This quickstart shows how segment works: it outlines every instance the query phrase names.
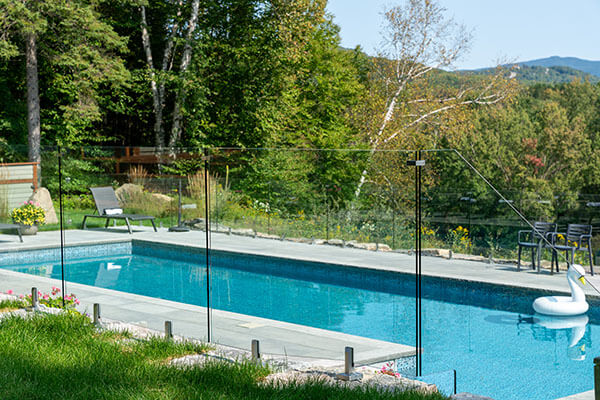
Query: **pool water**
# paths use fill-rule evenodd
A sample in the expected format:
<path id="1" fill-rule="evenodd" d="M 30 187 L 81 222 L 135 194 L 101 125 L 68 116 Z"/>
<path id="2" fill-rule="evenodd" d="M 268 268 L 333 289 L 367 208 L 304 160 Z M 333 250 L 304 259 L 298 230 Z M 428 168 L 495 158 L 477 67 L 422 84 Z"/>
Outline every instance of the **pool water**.
<path id="1" fill-rule="evenodd" d="M 593 357 L 599 355 L 594 343 L 600 343 L 599 315 L 594 306 L 587 316 L 568 319 L 554 319 L 534 315 L 530 303 L 542 293 L 497 286 L 431 278 L 423 278 L 423 374 L 457 369 L 457 390 L 489 396 L 495 399 L 553 399 L 593 389 Z M 414 276 L 339 266 L 215 251 L 211 253 L 211 306 L 217 309 L 327 329 L 370 338 L 411 345 L 415 343 L 415 324 Z M 206 305 L 206 276 L 202 253 L 187 254 L 179 249 L 138 244 L 133 246 L 131 253 L 104 257 L 69 260 L 66 267 L 66 277 L 68 281 L 202 306 Z M 2 265 L 4 269 L 60 279 L 60 268 L 54 261 L 21 265 Z"/>

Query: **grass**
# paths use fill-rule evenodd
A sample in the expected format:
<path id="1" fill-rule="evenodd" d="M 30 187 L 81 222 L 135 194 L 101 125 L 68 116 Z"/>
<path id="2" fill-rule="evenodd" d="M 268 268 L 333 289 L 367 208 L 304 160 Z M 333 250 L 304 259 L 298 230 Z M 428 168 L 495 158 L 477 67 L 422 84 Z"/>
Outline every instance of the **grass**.
<path id="1" fill-rule="evenodd" d="M 267 387 L 258 384 L 269 372 L 268 368 L 249 362 L 235 363 L 211 362 L 201 367 L 176 368 L 168 365 L 168 360 L 174 357 L 206 351 L 206 346 L 189 343 L 176 343 L 156 338 L 145 341 L 131 339 L 129 334 L 106 331 L 98 332 L 85 316 L 71 314 L 37 315 L 27 319 L 11 316 L 0 320 L 0 398 L 31 399 L 163 399 L 379 399 L 398 399 L 409 400 L 446 398 L 438 394 L 426 395 L 412 392 L 393 395 L 380 393 L 373 390 L 331 388 L 315 382 L 303 385 L 292 385 L 284 387 Z"/>

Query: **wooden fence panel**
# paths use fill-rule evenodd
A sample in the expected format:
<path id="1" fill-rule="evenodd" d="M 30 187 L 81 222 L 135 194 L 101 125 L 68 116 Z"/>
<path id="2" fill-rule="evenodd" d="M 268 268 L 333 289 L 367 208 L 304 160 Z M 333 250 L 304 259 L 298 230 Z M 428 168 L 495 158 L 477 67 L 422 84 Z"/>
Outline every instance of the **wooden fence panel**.
<path id="1" fill-rule="evenodd" d="M 38 167 L 39 163 L 15 163 L 13 164 L 0 164 L 0 208 L 7 208 L 7 210 L 0 209 L 0 214 L 13 208 L 18 206 L 29 199 L 33 193 L 37 189 L 38 181 Z"/>

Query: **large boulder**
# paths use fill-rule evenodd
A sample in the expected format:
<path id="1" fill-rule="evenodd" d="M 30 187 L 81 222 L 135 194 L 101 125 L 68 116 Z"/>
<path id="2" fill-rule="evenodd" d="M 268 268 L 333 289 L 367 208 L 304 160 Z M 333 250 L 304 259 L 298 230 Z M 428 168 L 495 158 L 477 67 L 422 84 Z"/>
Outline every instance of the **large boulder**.
<path id="1" fill-rule="evenodd" d="M 154 202 L 161 208 L 166 208 L 170 206 L 170 204 L 174 199 L 171 197 L 163 194 L 157 193 L 152 193 L 151 195 Z"/>
<path id="2" fill-rule="evenodd" d="M 45 219 L 47 224 L 55 224 L 59 222 L 55 211 L 51 197 L 49 192 L 46 188 L 40 187 L 35 191 L 29 199 L 31 201 L 35 204 L 39 204 L 43 208 L 45 212 Z"/>
<path id="3" fill-rule="evenodd" d="M 133 199 L 139 199 L 143 192 L 143 187 L 139 185 L 129 183 L 125 183 L 120 187 L 115 190 L 115 193 L 121 207 L 125 207 L 127 203 Z"/>

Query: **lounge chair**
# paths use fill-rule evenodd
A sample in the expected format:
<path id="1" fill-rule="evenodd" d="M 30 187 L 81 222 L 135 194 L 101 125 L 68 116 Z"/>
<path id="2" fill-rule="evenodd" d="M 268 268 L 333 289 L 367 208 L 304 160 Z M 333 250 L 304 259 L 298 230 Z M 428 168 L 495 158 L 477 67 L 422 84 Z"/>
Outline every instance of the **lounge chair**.
<path id="1" fill-rule="evenodd" d="M 105 229 L 107 228 L 111 219 L 115 220 L 120 219 L 125 221 L 127 225 L 129 233 L 132 234 L 132 231 L 130 221 L 142 221 L 147 220 L 151 221 L 154 231 L 158 232 L 154 221 L 156 217 L 136 214 L 124 214 L 119 203 L 115 193 L 112 187 L 95 187 L 97 188 L 89 188 L 94 198 L 98 213 L 97 215 L 93 214 L 85 215 L 82 224 L 82 229 L 86 229 L 86 222 L 87 218 L 102 218 L 106 219 Z"/>
<path id="2" fill-rule="evenodd" d="M 537 262 L 538 272 L 540 272 L 540 265 L 541 253 L 546 242 L 551 240 L 551 236 L 556 230 L 558 225 L 554 223 L 544 222 L 539 221 L 534 223 L 533 230 L 523 230 L 518 232 L 518 270 L 520 272 L 522 248 L 531 248 L 532 268 L 535 269 L 536 265 L 535 255 L 537 251 Z"/>
<path id="3" fill-rule="evenodd" d="M 23 242 L 21 231 L 21 226 L 18 224 L 1 224 L 0 222 L 0 230 L 7 230 L 12 229 L 16 230 L 17 233 L 21 242 Z"/>

